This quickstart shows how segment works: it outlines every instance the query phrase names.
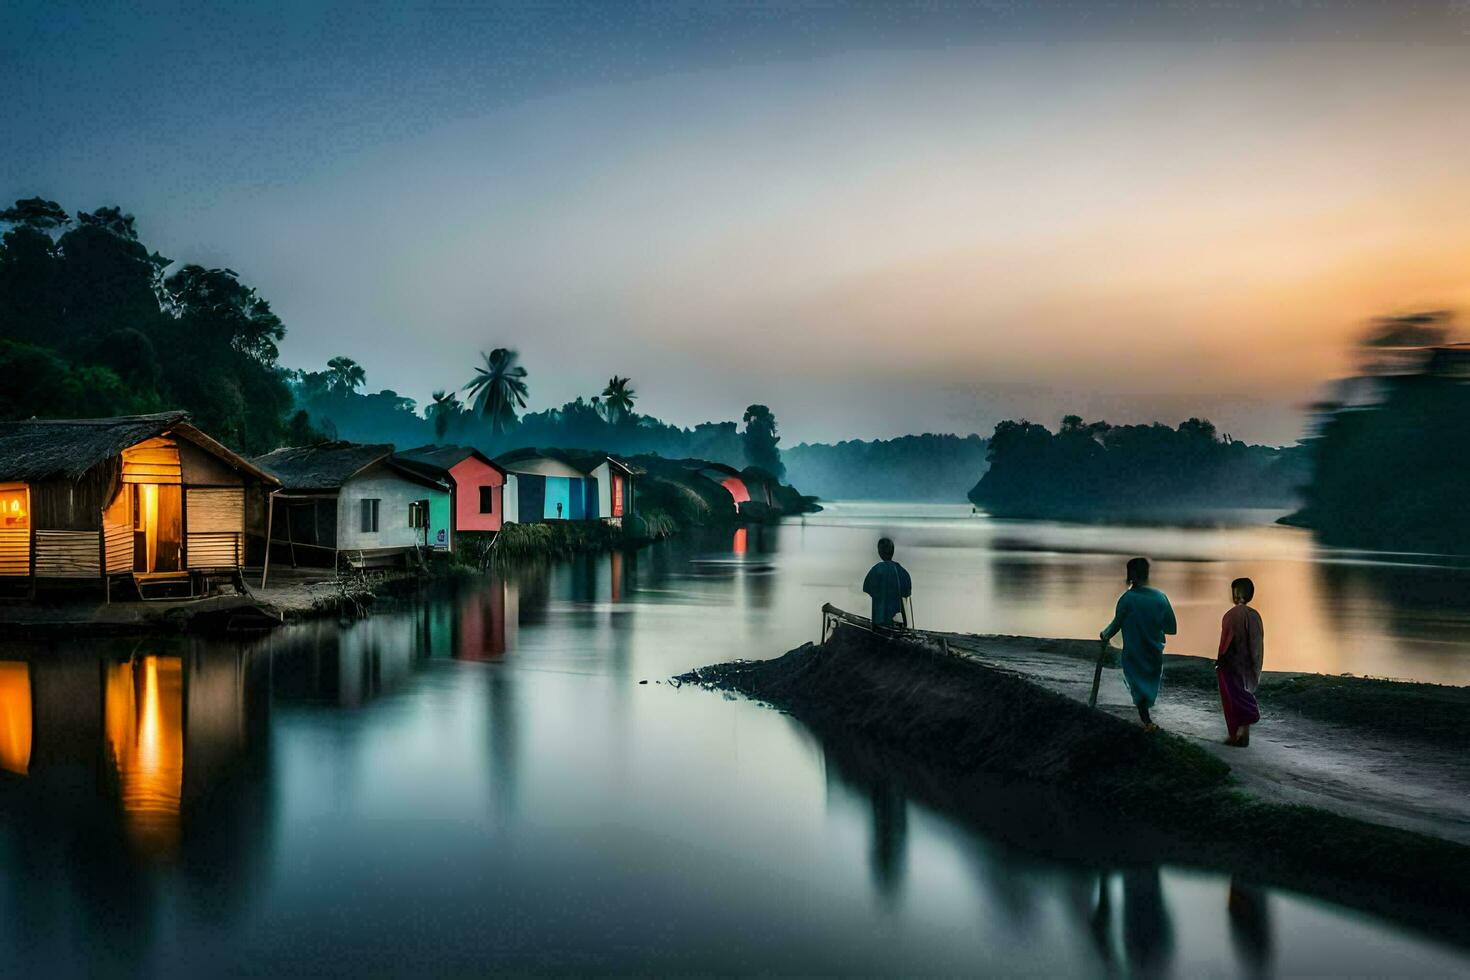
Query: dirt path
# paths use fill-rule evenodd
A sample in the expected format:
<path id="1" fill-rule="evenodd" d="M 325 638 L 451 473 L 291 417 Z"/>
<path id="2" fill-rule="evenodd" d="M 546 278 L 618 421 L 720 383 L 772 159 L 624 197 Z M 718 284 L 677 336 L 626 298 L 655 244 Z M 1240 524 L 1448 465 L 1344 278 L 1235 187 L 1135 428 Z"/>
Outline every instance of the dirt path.
<path id="1" fill-rule="evenodd" d="M 1470 758 L 1460 751 L 1360 731 L 1349 725 L 1317 721 L 1286 710 L 1275 714 L 1263 703 L 1261 723 L 1253 728 L 1249 748 L 1237 749 L 1222 745 L 1225 733 L 1216 693 L 1191 686 L 1169 684 L 1167 676 L 1152 718 L 1165 729 L 1189 739 L 1228 763 L 1247 790 L 1271 802 L 1310 805 L 1362 820 L 1428 834 L 1470 845 Z M 1092 666 L 1077 653 L 1095 646 L 1018 637 L 929 634 L 944 637 L 951 650 L 991 666 L 1011 671 L 1054 691 L 1085 703 L 1091 688 Z M 1104 671 L 1098 705 L 1115 716 L 1137 721 L 1117 668 Z"/>

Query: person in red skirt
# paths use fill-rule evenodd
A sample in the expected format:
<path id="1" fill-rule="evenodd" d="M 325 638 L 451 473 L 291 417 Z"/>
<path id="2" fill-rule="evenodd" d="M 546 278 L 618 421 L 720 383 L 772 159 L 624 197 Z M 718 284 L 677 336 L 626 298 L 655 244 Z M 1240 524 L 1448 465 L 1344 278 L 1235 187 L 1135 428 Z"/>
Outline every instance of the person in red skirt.
<path id="1" fill-rule="evenodd" d="M 1227 745 L 1245 748 L 1249 743 L 1249 727 L 1259 721 L 1260 715 L 1255 693 L 1261 676 L 1264 659 L 1264 629 L 1262 617 L 1250 604 L 1256 590 L 1250 578 L 1238 578 L 1231 583 L 1233 606 L 1223 617 L 1216 668 L 1223 712 L 1228 730 Z"/>

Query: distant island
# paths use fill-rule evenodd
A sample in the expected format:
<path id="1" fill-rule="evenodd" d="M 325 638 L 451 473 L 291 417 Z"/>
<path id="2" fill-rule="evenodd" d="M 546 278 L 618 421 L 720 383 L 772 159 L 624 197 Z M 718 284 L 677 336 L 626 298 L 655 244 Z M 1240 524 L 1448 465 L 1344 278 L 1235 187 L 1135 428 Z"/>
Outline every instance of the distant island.
<path id="1" fill-rule="evenodd" d="M 1307 478 L 1307 455 L 1301 447 L 1280 448 L 1247 444 L 1219 434 L 1212 423 L 1194 417 L 1173 428 L 1163 424 L 1113 425 L 1101 421 L 1086 423 L 1077 415 L 1068 415 L 1057 432 L 1027 420 L 999 422 L 989 440 L 988 469 L 969 493 L 970 501 L 995 516 L 1025 518 L 1144 520 L 1205 515 L 1231 509 L 1295 507 L 1299 490 Z"/>

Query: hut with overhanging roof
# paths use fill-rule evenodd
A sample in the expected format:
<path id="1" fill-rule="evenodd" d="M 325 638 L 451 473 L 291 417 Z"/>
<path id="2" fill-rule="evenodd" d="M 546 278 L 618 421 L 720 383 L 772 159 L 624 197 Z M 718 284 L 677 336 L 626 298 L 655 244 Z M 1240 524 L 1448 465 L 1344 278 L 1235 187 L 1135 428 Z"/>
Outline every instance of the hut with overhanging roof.
<path id="1" fill-rule="evenodd" d="M 95 419 L 0 421 L 0 586 L 34 595 L 39 588 L 95 583 L 110 600 L 119 582 L 130 582 L 142 598 L 182 597 L 209 593 L 221 580 L 238 580 L 245 561 L 247 522 L 251 499 L 279 485 L 275 478 L 199 430 L 183 412 Z"/>
<path id="2" fill-rule="evenodd" d="M 341 560 L 358 567 L 398 564 L 420 550 L 448 549 L 450 489 L 448 483 L 395 461 L 391 444 L 361 444 L 338 441 L 302 447 L 281 448 L 251 461 L 278 480 L 282 488 L 272 494 L 267 508 L 271 556 L 291 563 L 335 567 Z"/>

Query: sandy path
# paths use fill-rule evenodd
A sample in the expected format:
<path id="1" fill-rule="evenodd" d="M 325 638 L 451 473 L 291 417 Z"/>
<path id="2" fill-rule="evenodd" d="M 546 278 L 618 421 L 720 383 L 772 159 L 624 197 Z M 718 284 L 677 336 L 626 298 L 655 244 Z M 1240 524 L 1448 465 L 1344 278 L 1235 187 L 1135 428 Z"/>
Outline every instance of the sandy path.
<path id="1" fill-rule="evenodd" d="M 1245 789 L 1271 802 L 1307 804 L 1365 820 L 1470 844 L 1470 760 L 1459 753 L 1408 740 L 1396 741 L 1359 732 L 1350 726 L 1321 722 L 1290 713 L 1273 716 L 1264 704 L 1262 723 L 1253 727 L 1250 747 L 1238 750 L 1222 744 L 1226 732 L 1216 693 L 1184 687 L 1170 688 L 1167 678 L 1152 717 L 1162 728 L 1193 740 L 1229 764 Z M 992 666 L 1013 671 L 1050 689 L 1085 702 L 1091 688 L 1092 666 L 1072 655 L 1037 648 L 1047 642 L 1021 638 L 942 634 L 952 649 Z M 1120 717 L 1136 721 L 1119 670 L 1104 669 L 1098 707 Z"/>

